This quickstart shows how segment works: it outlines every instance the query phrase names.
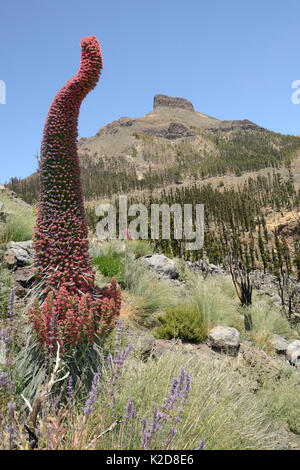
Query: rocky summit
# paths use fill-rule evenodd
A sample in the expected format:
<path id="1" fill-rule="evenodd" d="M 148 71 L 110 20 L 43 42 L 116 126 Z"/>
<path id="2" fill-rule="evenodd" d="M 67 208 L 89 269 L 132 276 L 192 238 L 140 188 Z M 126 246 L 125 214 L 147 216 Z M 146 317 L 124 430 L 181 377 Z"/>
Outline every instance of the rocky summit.
<path id="1" fill-rule="evenodd" d="M 153 108 L 155 109 L 159 107 L 181 108 L 184 109 L 191 111 L 194 111 L 194 108 L 192 104 L 189 100 L 183 98 L 175 97 L 170 97 L 165 95 L 159 94 L 158 94 L 154 96 L 154 104 Z"/>

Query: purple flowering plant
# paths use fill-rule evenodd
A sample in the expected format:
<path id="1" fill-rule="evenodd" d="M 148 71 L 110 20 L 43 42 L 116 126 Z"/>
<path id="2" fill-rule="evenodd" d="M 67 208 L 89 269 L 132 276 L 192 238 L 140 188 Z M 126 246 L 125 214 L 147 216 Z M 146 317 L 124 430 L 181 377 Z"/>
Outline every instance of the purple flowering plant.
<path id="1" fill-rule="evenodd" d="M 80 392 L 82 382 L 75 385 L 72 376 L 65 376 L 60 383 L 59 393 L 51 394 L 50 390 L 41 406 L 38 414 L 33 418 L 36 402 L 30 403 L 22 396 L 23 401 L 16 394 L 11 372 L 11 348 L 13 336 L 14 294 L 12 290 L 10 298 L 6 325 L 0 333 L 5 349 L 5 365 L 0 370 L 0 398 L 5 396 L 5 406 L 0 402 L 0 413 L 1 417 L 0 434 L 3 449 L 37 449 L 41 450 L 78 449 L 158 449 L 167 450 L 180 430 L 180 425 L 191 388 L 191 379 L 189 374 L 182 368 L 178 377 L 173 378 L 168 394 L 159 405 L 154 405 L 149 415 L 142 417 L 136 408 L 133 396 L 128 398 L 125 407 L 119 399 L 122 388 L 122 374 L 126 361 L 133 349 L 132 345 L 121 347 L 123 327 L 121 319 L 118 324 L 113 352 L 107 355 L 107 374 L 95 373 L 90 389 L 83 402 Z M 204 445 L 202 440 L 196 450 L 202 450 Z"/>

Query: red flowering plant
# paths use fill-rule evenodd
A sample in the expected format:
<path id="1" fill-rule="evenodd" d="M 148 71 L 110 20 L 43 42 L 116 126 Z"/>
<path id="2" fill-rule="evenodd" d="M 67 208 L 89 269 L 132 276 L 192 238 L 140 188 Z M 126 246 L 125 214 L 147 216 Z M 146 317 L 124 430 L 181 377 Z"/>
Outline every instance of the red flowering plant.
<path id="1" fill-rule="evenodd" d="M 94 340 L 95 334 L 102 336 L 114 325 L 119 314 L 121 303 L 120 291 L 115 280 L 113 279 L 109 288 L 102 289 L 102 296 L 94 296 L 90 293 L 84 294 L 71 294 L 66 287 L 62 286 L 54 292 L 50 291 L 42 305 L 36 300 L 34 306 L 30 308 L 28 313 L 34 329 L 38 342 L 41 347 L 46 346 L 51 353 L 56 350 L 57 343 L 60 344 L 62 353 L 81 342 L 92 344 Z"/>
<path id="2" fill-rule="evenodd" d="M 77 146 L 79 109 L 83 99 L 97 84 L 102 68 L 102 58 L 100 46 L 95 35 L 81 39 L 82 56 L 79 70 L 75 76 L 64 85 L 56 95 L 50 107 L 44 128 L 41 149 L 39 174 L 40 178 L 40 196 L 38 205 L 37 218 L 34 234 L 35 263 L 42 304 L 37 301 L 28 313 L 40 346 L 47 346 L 50 351 L 55 350 L 57 342 L 62 345 L 62 351 L 81 342 L 92 342 L 94 335 L 102 335 L 114 325 L 119 314 L 121 302 L 120 292 L 114 279 L 110 286 L 101 289 L 94 284 L 94 274 L 88 252 L 88 231 L 84 208 L 79 161 Z"/>

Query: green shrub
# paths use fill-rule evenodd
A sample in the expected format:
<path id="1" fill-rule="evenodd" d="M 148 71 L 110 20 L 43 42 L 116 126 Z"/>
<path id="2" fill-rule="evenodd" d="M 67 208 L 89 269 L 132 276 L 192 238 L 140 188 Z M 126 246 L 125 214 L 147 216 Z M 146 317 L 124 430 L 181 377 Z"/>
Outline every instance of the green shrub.
<path id="1" fill-rule="evenodd" d="M 125 265 L 125 253 L 115 250 L 114 247 L 109 247 L 106 252 L 98 256 L 94 260 L 94 264 L 100 271 L 104 276 L 110 278 L 115 277 L 120 285 L 122 285 L 124 277 Z"/>
<path id="2" fill-rule="evenodd" d="M 207 324 L 201 311 L 198 305 L 190 303 L 182 303 L 177 306 L 168 308 L 165 313 L 159 316 L 158 319 L 161 324 L 155 331 L 155 335 L 160 338 L 170 339 L 173 338 L 179 338 L 186 341 L 197 342 L 201 342 L 205 340 L 207 333 Z"/>

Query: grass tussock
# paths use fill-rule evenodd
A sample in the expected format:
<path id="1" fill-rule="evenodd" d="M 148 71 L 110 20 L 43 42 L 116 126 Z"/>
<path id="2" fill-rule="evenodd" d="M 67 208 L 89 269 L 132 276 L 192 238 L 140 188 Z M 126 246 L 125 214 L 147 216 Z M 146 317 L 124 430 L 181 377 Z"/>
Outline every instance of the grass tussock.
<path id="1" fill-rule="evenodd" d="M 27 211 L 21 212 L 8 216 L 5 225 L 5 229 L 3 235 L 3 242 L 7 243 L 10 241 L 20 242 L 21 241 L 26 241 L 32 239 L 33 235 L 34 219 L 34 215 L 30 216 Z"/>
<path id="2" fill-rule="evenodd" d="M 26 241 L 31 239 L 33 235 L 33 230 L 35 219 L 34 211 L 31 207 L 19 202 L 4 191 L 0 189 L 0 199 L 4 204 L 5 218 L 5 222 L 1 228 L 0 235 L 0 243 L 7 243 L 11 241 Z"/>
<path id="3" fill-rule="evenodd" d="M 120 429 L 107 437 L 105 444 L 106 448 L 116 445 L 116 448 L 126 448 L 130 449 L 139 448 L 142 418 L 151 421 L 151 410 L 156 404 L 160 409 L 164 402 L 163 398 L 168 396 L 169 386 L 173 377 L 177 377 L 182 366 L 191 374 L 191 390 L 179 428 L 169 449 L 195 449 L 204 438 L 205 449 L 270 449 L 275 447 L 275 438 L 273 424 L 265 408 L 263 400 L 261 401 L 251 392 L 252 380 L 248 377 L 243 376 L 230 365 L 212 367 L 208 364 L 203 364 L 195 357 L 191 357 L 178 353 L 173 352 L 164 354 L 159 360 L 150 360 L 146 364 L 133 358 L 129 359 L 122 374 L 122 387 L 119 388 L 116 396 L 119 412 L 125 409 L 130 396 L 135 406 L 135 417 L 136 425 L 131 429 Z M 156 444 L 156 448 L 160 448 L 167 436 L 160 435 Z M 99 401 L 95 412 L 97 416 L 102 415 L 103 409 Z M 106 426 L 111 421 L 107 420 Z"/>
<path id="4" fill-rule="evenodd" d="M 136 317 L 138 321 L 146 325 L 150 325 L 156 322 L 156 314 L 162 313 L 166 309 L 173 306 L 178 302 L 179 296 L 179 292 L 174 287 L 170 281 L 157 279 L 157 276 L 144 265 L 138 261 L 135 263 L 130 263 L 126 266 L 125 275 L 125 284 L 132 297 L 130 302 L 134 304 L 137 312 Z"/>
<path id="5" fill-rule="evenodd" d="M 284 337 L 287 339 L 291 339 L 295 338 L 295 333 L 292 329 L 286 317 L 275 307 L 270 302 L 263 298 L 257 298 L 256 296 L 252 305 L 248 307 L 252 320 L 252 328 L 250 332 L 250 337 L 255 341 L 256 337 L 265 335 L 268 339 L 272 334 L 276 334 Z"/>
<path id="6" fill-rule="evenodd" d="M 289 370 L 284 379 L 276 382 L 269 380 L 260 392 L 259 398 L 263 400 L 267 403 L 267 410 L 269 419 L 279 419 L 282 423 L 286 423 L 291 432 L 300 435 L 300 376 L 299 372 L 292 372 Z"/>
<path id="7" fill-rule="evenodd" d="M 298 334 L 296 330 L 292 328 L 284 314 L 276 307 L 266 297 L 254 295 L 252 305 L 248 307 L 241 307 L 236 296 L 231 278 L 227 277 L 208 276 L 205 280 L 202 275 L 188 272 L 185 276 L 191 287 L 191 291 L 186 295 L 190 298 L 198 305 L 200 310 L 203 314 L 209 328 L 219 325 L 234 327 L 241 333 L 242 339 L 249 339 L 253 341 L 256 346 L 268 352 L 273 352 L 270 340 L 272 334 L 276 334 L 284 337 L 289 340 L 297 338 Z M 252 326 L 250 331 L 245 331 L 245 326 L 244 317 L 247 312 L 252 321 Z"/>
<path id="8" fill-rule="evenodd" d="M 2 265 L 0 265 L 0 319 L 4 319 L 6 317 L 8 304 L 10 287 L 11 285 L 11 278 L 9 273 L 8 271 L 4 269 Z"/>
<path id="9" fill-rule="evenodd" d="M 97 275 L 103 278 L 99 280 L 104 284 L 114 275 L 123 289 L 125 302 L 122 311 L 125 317 L 135 318 L 138 322 L 146 326 L 158 326 L 154 333 L 160 337 L 169 338 L 178 338 L 191 341 L 203 341 L 208 330 L 217 325 L 227 326 L 236 328 L 241 334 L 242 339 L 252 340 L 258 348 L 270 353 L 274 352 L 270 342 L 271 334 L 277 334 L 291 340 L 298 337 L 297 329 L 292 329 L 288 321 L 279 309 L 264 297 L 253 295 L 253 305 L 249 307 L 241 307 L 236 294 L 231 278 L 227 276 L 216 276 L 210 275 L 205 279 L 201 274 L 191 272 L 182 261 L 178 261 L 181 279 L 186 282 L 180 288 L 171 281 L 160 279 L 157 274 L 144 265 L 140 257 L 148 252 L 149 244 L 142 241 L 135 242 L 115 241 L 105 242 L 92 249 L 97 269 Z M 245 313 L 251 317 L 252 327 L 250 331 L 245 331 Z"/>
<path id="10" fill-rule="evenodd" d="M 112 276 L 116 277 L 121 287 L 123 288 L 128 300 L 127 309 L 135 312 L 135 316 L 137 321 L 147 326 L 156 323 L 155 315 L 174 305 L 178 302 L 179 296 L 178 290 L 170 281 L 159 279 L 156 274 L 145 265 L 140 258 L 142 253 L 149 253 L 148 248 L 148 244 L 141 243 L 116 241 L 112 243 L 103 243 L 97 248 L 92 248 L 92 256 L 94 255 L 94 263 L 97 269 L 106 281 L 110 280 Z"/>
<path id="11" fill-rule="evenodd" d="M 210 361 L 197 354 L 188 355 L 172 349 L 157 359 L 150 357 L 146 363 L 131 348 L 127 346 L 128 341 L 120 337 L 120 327 L 101 346 L 101 372 L 90 378 L 88 386 L 79 380 L 74 380 L 71 386 L 68 378 L 58 382 L 44 404 L 38 419 L 39 432 L 38 449 L 100 449 L 178 449 L 187 450 L 196 449 L 203 440 L 206 450 L 232 450 L 288 448 L 287 435 L 281 432 L 287 424 L 294 433 L 299 433 L 299 391 L 300 387 L 299 374 L 289 368 L 278 373 L 277 368 L 271 373 L 261 367 L 259 363 L 249 364 L 243 360 L 224 359 L 220 361 Z M 0 429 L 0 448 L 9 448 L 17 442 L 20 449 L 29 449 L 30 445 L 24 429 L 24 422 L 28 421 L 26 408 L 18 393 L 24 392 L 27 399 L 31 395 L 17 372 L 15 362 L 10 360 L 6 367 L 9 372 L 8 378 L 15 378 L 15 387 L 0 387 L 0 412 L 4 417 L 4 424 Z M 182 378 L 182 386 L 174 399 L 174 405 L 169 408 L 164 408 L 176 383 L 180 384 Z M 158 419 L 162 426 L 153 433 L 153 438 L 146 440 L 145 432 Z M 27 358 L 23 366 L 19 364 L 32 377 L 31 367 L 35 366 L 36 360 Z M 40 386 L 49 380 L 55 360 L 51 360 L 42 380 Z M 70 374 L 77 376 L 77 369 Z M 96 371 L 88 367 L 90 374 Z M 78 394 L 77 384 L 82 387 Z M 163 418 L 166 412 L 168 419 Z"/>
<path id="12" fill-rule="evenodd" d="M 238 310 L 238 303 L 235 297 L 234 288 L 230 279 L 228 278 L 220 278 L 215 276 L 211 276 L 204 280 L 202 276 L 197 274 L 191 274 L 190 278 L 191 286 L 191 296 L 194 301 L 202 312 L 207 323 L 210 328 L 217 325 L 223 325 L 237 328 L 239 331 L 243 330 L 243 319 Z"/>

